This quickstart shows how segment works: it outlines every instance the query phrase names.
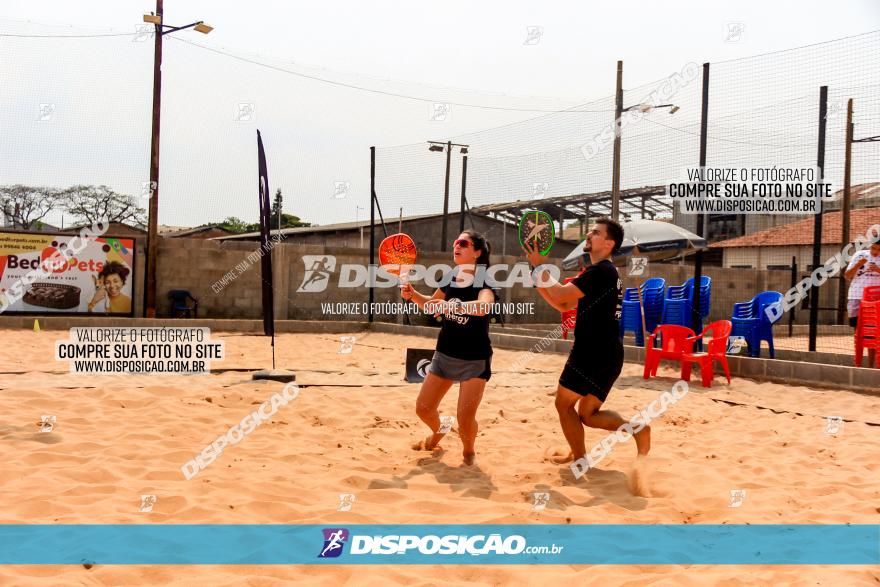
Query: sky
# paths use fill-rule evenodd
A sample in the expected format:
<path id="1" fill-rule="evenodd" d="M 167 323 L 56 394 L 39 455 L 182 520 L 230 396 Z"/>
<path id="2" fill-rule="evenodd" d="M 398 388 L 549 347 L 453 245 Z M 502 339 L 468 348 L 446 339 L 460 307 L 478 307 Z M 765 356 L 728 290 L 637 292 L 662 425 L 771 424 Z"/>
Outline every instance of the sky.
<path id="1" fill-rule="evenodd" d="M 728 2 L 669 1 L 662 3 L 514 2 L 319 2 L 166 0 L 164 22 L 180 26 L 201 19 L 216 28 L 207 36 L 189 30 L 164 39 L 159 223 L 192 226 L 233 216 L 257 221 L 256 130 L 261 130 L 267 151 L 270 187 L 284 192 L 285 211 L 320 224 L 364 218 L 369 206 L 369 146 L 380 146 L 377 168 L 389 197 L 386 213 L 415 214 L 433 210 L 443 189 L 443 158 L 426 152 L 425 141 L 470 136 L 484 147 L 471 152 L 475 199 L 492 188 L 489 167 L 509 164 L 479 157 L 529 157 L 522 165 L 531 169 L 551 151 L 571 147 L 573 139 L 554 127 L 536 132 L 533 149 L 520 144 L 516 123 L 597 100 L 607 111 L 618 59 L 624 60 L 624 87 L 630 89 L 668 76 L 689 62 L 721 62 L 880 30 L 880 3 L 875 0 L 824 1 Z M 145 35 L 133 36 L 143 14 L 155 8 L 153 3 L 128 0 L 93 0 L 82 2 L 4 0 L 0 7 L 0 35 L 129 34 L 121 37 L 63 38 L 0 37 L 0 129 L 0 184 L 21 183 L 62 187 L 79 183 L 104 184 L 140 198 L 149 169 L 153 44 Z M 530 186 L 518 181 L 498 189 L 499 198 L 517 194 Z M 556 195 L 580 189 L 568 181 L 553 181 Z M 508 134 L 472 134 L 498 127 L 514 129 Z M 435 104 L 451 104 L 446 117 L 436 111 Z M 678 121 L 698 120 L 695 108 Z M 595 121 L 612 118 L 611 112 L 596 112 Z M 60 224 L 60 212 L 47 219 Z"/>

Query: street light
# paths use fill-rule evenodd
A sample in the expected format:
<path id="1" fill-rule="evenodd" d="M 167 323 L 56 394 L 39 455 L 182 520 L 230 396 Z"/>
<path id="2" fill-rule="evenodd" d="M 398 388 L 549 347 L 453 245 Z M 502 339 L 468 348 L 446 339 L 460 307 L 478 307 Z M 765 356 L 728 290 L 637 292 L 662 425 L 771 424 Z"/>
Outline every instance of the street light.
<path id="1" fill-rule="evenodd" d="M 673 104 L 663 104 L 657 105 L 642 103 L 623 108 L 622 61 L 617 62 L 617 82 L 615 106 L 613 157 L 612 190 L 612 198 L 611 215 L 614 220 L 618 220 L 620 215 L 619 209 L 620 205 L 620 173 L 621 151 L 621 128 L 620 124 L 622 113 L 631 110 L 638 110 L 643 113 L 648 113 L 657 108 L 670 108 L 670 114 L 677 112 L 680 108 Z"/>
<path id="2" fill-rule="evenodd" d="M 680 109 L 677 105 L 669 104 L 651 105 L 653 104 L 640 103 L 624 108 L 619 108 L 615 120 L 616 131 L 614 142 L 613 174 L 612 181 L 612 218 L 618 220 L 619 216 L 620 196 L 620 160 L 621 150 L 620 143 L 621 139 L 620 120 L 622 113 L 632 110 L 637 110 L 645 114 L 649 113 L 655 109 L 662 108 L 670 108 L 669 114 L 673 114 Z M 621 91 L 621 106 L 622 104 L 622 89 Z"/>
<path id="3" fill-rule="evenodd" d="M 162 41 L 164 35 L 174 32 L 191 28 L 203 34 L 209 33 L 214 29 L 200 20 L 177 28 L 163 23 L 163 0 L 156 0 L 156 13 L 143 15 L 143 22 L 155 25 L 153 102 L 152 109 L 152 136 L 151 143 L 150 176 L 151 195 L 150 199 L 147 238 L 147 261 L 145 285 L 145 317 L 154 318 L 156 313 L 156 289 L 158 236 L 157 231 L 158 213 L 160 122 L 161 85 Z"/>
<path id="4" fill-rule="evenodd" d="M 428 141 L 429 145 L 429 151 L 434 152 L 441 152 L 446 151 L 447 155 L 446 161 L 445 182 L 443 213 L 442 221 L 440 250 L 445 252 L 447 248 L 448 206 L 451 156 L 452 146 L 460 147 L 463 155 L 463 167 L 460 218 L 460 225 L 463 226 L 463 222 L 467 160 L 468 149 L 469 145 L 459 144 L 455 144 L 448 141 L 444 143 L 433 141 Z"/>

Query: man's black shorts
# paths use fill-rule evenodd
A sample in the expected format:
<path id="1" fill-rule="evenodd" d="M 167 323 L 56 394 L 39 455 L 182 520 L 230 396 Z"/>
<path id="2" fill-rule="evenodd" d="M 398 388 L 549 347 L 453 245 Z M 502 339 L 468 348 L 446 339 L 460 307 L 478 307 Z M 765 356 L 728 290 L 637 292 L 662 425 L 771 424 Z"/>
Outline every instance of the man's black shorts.
<path id="1" fill-rule="evenodd" d="M 619 343 L 596 353 L 580 353 L 576 354 L 572 352 L 559 379 L 559 384 L 583 396 L 592 395 L 604 402 L 614 383 L 621 373 L 623 362 L 623 345 Z"/>

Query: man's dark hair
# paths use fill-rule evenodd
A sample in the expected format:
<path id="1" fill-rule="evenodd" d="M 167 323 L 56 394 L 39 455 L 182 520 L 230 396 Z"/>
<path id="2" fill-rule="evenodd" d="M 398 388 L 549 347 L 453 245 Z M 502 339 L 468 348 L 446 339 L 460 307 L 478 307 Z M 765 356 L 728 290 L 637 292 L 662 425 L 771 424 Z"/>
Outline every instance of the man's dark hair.
<path id="1" fill-rule="evenodd" d="M 615 243 L 612 253 L 613 254 L 617 253 L 620 249 L 624 238 L 624 230 L 619 222 L 608 217 L 601 217 L 596 222 L 596 224 L 601 224 L 605 225 L 608 238 L 612 239 Z"/>

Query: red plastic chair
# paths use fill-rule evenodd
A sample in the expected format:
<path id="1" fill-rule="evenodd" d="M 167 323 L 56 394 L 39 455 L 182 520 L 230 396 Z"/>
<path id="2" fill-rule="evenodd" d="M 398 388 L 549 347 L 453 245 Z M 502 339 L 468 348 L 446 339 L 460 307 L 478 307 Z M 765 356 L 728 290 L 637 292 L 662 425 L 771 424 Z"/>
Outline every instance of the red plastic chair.
<path id="1" fill-rule="evenodd" d="M 855 364 L 858 368 L 862 366 L 863 353 L 864 349 L 874 349 L 880 356 L 880 300 L 874 301 L 867 301 L 863 298 L 860 305 L 856 330 L 855 335 Z M 874 368 L 880 367 L 880 357 L 875 355 Z"/>
<path id="2" fill-rule="evenodd" d="M 696 338 L 695 333 L 689 328 L 677 325 L 664 325 L 657 326 L 646 343 L 645 367 L 643 375 L 646 380 L 651 376 L 656 376 L 660 361 L 663 359 L 681 361 L 685 353 L 690 353 L 693 349 L 693 343 Z M 659 334 L 661 342 L 660 348 L 655 348 L 654 343 Z"/>
<path id="3" fill-rule="evenodd" d="M 880 333 L 877 325 L 878 319 L 875 314 L 875 307 L 871 303 L 880 302 L 880 286 L 872 286 L 864 289 L 860 306 L 858 320 L 854 338 L 855 342 L 855 365 L 861 368 L 864 349 L 880 349 Z M 877 358 L 875 367 L 880 367 L 880 357 Z M 863 311 L 865 316 L 863 321 Z"/>
<path id="4" fill-rule="evenodd" d="M 569 331 L 573 331 L 576 322 L 577 308 L 561 313 L 562 338 L 567 341 Z M 564 280 L 564 284 L 570 283 L 575 277 L 569 277 Z"/>
<path id="5" fill-rule="evenodd" d="M 729 385 L 731 380 L 726 352 L 728 345 L 728 340 L 732 330 L 732 323 L 727 320 L 721 320 L 709 324 L 698 337 L 694 337 L 694 341 L 705 337 L 711 330 L 712 340 L 707 343 L 707 352 L 685 353 L 682 359 L 681 379 L 690 382 L 692 363 L 699 363 L 702 382 L 703 387 L 711 387 L 711 383 L 714 377 L 713 364 L 716 360 L 721 363 Z"/>
<path id="6" fill-rule="evenodd" d="M 865 301 L 880 301 L 880 286 L 872 286 L 864 288 L 862 300 Z"/>

